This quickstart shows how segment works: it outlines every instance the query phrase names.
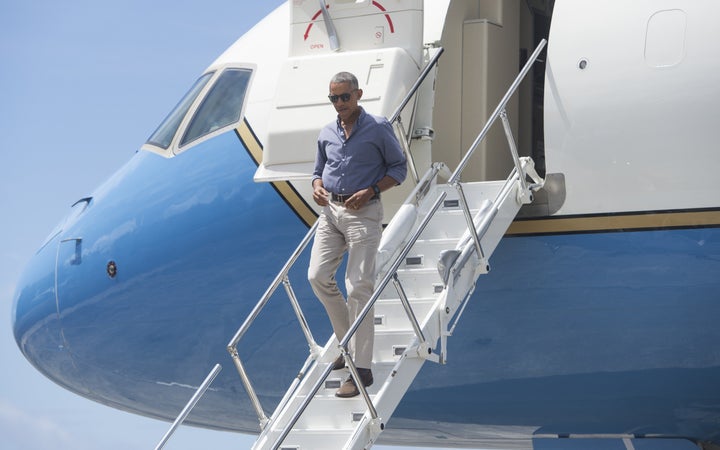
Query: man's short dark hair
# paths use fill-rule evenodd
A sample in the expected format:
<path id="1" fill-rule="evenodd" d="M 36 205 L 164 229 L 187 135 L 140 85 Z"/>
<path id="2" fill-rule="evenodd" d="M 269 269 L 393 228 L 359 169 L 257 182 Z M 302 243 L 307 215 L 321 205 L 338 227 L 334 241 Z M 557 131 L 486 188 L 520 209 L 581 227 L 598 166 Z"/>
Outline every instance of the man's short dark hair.
<path id="1" fill-rule="evenodd" d="M 350 83 L 350 88 L 354 90 L 359 89 L 359 85 L 356 76 L 349 72 L 339 72 L 331 79 L 330 83 Z"/>

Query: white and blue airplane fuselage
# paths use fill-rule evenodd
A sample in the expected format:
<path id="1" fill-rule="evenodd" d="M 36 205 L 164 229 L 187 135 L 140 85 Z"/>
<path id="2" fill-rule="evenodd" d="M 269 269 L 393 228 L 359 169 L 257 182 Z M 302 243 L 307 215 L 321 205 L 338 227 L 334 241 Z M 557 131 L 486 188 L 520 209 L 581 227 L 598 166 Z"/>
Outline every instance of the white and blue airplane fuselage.
<path id="1" fill-rule="evenodd" d="M 334 73 L 367 57 L 377 59 L 375 69 L 359 75 L 368 111 L 383 113 L 394 108 L 435 47 L 445 48 L 434 78 L 417 110 L 416 164 L 421 175 L 434 160 L 456 165 L 535 43 L 549 34 L 547 55 L 512 105 L 521 153 L 533 157 L 546 176 L 546 187 L 513 224 L 491 258 L 492 271 L 480 280 L 450 341 L 447 365 L 426 364 L 397 408 L 379 442 L 392 444 L 469 447 L 525 447 L 531 439 L 582 436 L 686 438 L 715 449 L 720 443 L 720 330 L 720 190 L 717 184 L 720 51 L 720 4 L 714 0 L 553 1 L 329 1 L 342 48 L 334 52 L 316 2 L 293 1 L 273 12 L 226 51 L 207 70 L 141 150 L 87 198 L 79 200 L 36 253 L 19 282 L 14 304 L 14 334 L 20 349 L 38 370 L 65 388 L 105 405 L 172 421 L 215 362 L 228 363 L 226 345 L 318 215 L 306 170 L 314 155 L 315 125 L 333 121 L 334 113 L 326 98 L 328 81 Z M 276 405 L 306 358 L 307 346 L 288 301 L 270 301 L 239 349 L 262 403 Z M 258 420 L 237 373 L 223 371 L 187 421 L 207 428 L 258 433 Z M 314 334 L 323 339 L 331 334 L 329 320 L 305 281 L 308 258 L 306 251 L 289 274 Z M 492 136 L 487 148 L 470 165 L 463 182 L 505 177 L 506 149 L 494 150 Z M 401 187 L 385 201 L 387 223 L 411 187 Z"/>

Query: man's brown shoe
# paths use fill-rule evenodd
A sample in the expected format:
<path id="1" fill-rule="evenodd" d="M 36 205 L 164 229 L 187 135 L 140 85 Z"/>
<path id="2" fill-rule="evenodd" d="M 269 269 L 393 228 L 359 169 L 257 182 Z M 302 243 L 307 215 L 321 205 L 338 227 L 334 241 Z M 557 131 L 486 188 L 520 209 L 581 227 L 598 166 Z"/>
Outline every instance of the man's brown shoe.
<path id="1" fill-rule="evenodd" d="M 345 368 L 345 361 L 343 355 L 341 354 L 332 364 L 332 369 L 333 371 L 338 370 Z"/>
<path id="2" fill-rule="evenodd" d="M 359 390 L 352 376 L 349 376 L 343 383 L 335 395 L 341 398 L 350 398 L 359 395 Z M 370 387 L 373 383 L 373 376 L 370 369 L 366 369 L 358 368 L 357 370 L 360 377 L 360 380 L 365 387 Z"/>

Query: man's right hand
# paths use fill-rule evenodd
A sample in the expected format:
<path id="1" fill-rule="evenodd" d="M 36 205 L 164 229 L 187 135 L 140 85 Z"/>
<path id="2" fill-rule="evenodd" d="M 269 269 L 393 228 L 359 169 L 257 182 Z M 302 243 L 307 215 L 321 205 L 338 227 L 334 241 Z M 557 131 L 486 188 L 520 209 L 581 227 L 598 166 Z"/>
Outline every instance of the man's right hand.
<path id="1" fill-rule="evenodd" d="M 320 206 L 327 206 L 329 203 L 329 194 L 323 187 L 321 181 L 313 184 L 313 200 Z"/>

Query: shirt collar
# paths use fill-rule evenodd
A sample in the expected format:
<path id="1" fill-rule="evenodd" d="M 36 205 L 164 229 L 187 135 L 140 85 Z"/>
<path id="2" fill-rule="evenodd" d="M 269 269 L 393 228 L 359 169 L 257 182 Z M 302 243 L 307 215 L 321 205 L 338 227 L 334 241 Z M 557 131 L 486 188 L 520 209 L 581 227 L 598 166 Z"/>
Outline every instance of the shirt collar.
<path id="1" fill-rule="evenodd" d="M 360 110 L 360 113 L 353 127 L 360 126 L 363 119 L 368 115 L 362 106 L 359 106 Z M 339 114 L 336 119 L 336 121 L 338 129 L 342 129 L 341 118 L 340 120 Z"/>

